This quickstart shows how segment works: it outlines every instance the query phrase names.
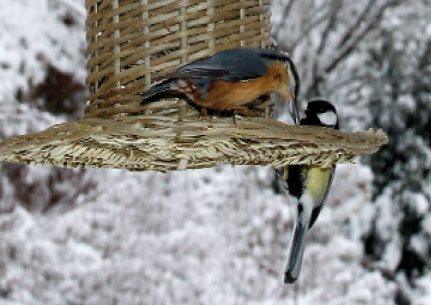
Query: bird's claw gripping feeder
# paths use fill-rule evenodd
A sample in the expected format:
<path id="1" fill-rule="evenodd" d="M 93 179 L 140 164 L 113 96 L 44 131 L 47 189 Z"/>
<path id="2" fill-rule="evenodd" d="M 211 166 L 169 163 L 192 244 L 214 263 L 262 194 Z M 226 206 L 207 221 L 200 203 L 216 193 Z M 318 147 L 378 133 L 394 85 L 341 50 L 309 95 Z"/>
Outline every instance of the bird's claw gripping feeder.
<path id="1" fill-rule="evenodd" d="M 169 98 L 143 103 L 141 94 L 159 78 L 194 60 L 205 57 L 226 49 L 245 47 L 266 48 L 270 47 L 270 0 L 250 0 L 246 1 L 230 0 L 85 0 L 87 10 L 88 72 L 87 83 L 90 94 L 87 98 L 84 118 L 78 122 L 66 123 L 53 126 L 44 131 L 8 139 L 0 143 L 0 160 L 28 164 L 41 164 L 80 168 L 97 167 L 122 168 L 130 170 L 150 170 L 165 171 L 203 168 L 223 164 L 273 165 L 277 167 L 290 164 L 315 164 L 328 166 L 340 162 L 352 162 L 358 155 L 374 153 L 388 141 L 385 133 L 379 129 L 347 134 L 336 130 L 308 126 L 288 125 L 272 119 L 273 102 L 268 95 L 251 104 L 249 113 L 234 122 L 230 116 L 224 117 L 215 114 L 204 120 L 195 106 L 180 98 Z"/>

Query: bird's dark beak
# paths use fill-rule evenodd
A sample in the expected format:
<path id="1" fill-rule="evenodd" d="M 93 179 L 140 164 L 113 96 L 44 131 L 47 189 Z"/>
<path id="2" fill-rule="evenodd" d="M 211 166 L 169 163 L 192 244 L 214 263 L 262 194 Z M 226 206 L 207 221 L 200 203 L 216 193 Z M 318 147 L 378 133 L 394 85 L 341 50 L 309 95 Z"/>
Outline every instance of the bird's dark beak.
<path id="1" fill-rule="evenodd" d="M 295 124 L 299 124 L 300 121 L 299 112 L 297 108 L 296 98 L 294 94 L 289 88 L 284 87 L 279 90 L 275 92 L 288 104 L 289 112 Z"/>
<path id="2" fill-rule="evenodd" d="M 285 270 L 285 274 L 284 283 L 291 284 L 295 282 L 298 278 L 300 273 L 306 240 L 308 232 L 309 226 L 309 218 L 303 219 L 298 218 L 295 224 L 293 236 L 291 242 L 288 261 Z"/>
<path id="3" fill-rule="evenodd" d="M 299 113 L 298 108 L 297 110 L 296 98 L 294 98 L 290 100 L 289 107 L 289 111 L 292 118 L 295 124 L 299 124 L 300 120 Z"/>

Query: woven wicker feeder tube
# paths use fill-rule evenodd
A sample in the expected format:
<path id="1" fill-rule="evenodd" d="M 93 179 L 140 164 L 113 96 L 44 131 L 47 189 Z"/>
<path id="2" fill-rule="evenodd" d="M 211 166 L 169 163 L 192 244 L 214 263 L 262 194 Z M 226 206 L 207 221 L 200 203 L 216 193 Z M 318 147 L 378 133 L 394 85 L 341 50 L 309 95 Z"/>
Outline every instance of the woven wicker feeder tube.
<path id="1" fill-rule="evenodd" d="M 90 92 L 86 100 L 85 116 L 81 121 L 56 125 L 41 132 L 8 139 L 0 143 L 0 160 L 28 164 L 41 164 L 80 168 L 95 167 L 123 168 L 130 170 L 153 170 L 162 171 L 203 168 L 223 164 L 241 164 L 282 166 L 289 164 L 318 164 L 326 166 L 339 162 L 352 162 L 358 155 L 376 152 L 388 140 L 384 132 L 377 130 L 348 134 L 330 129 L 302 126 L 287 125 L 272 119 L 273 101 L 269 96 L 263 96 L 249 105 L 250 116 L 237 118 L 235 125 L 231 117 L 222 117 L 211 113 L 207 121 L 199 120 L 200 112 L 195 106 L 180 98 L 170 98 L 142 104 L 140 93 L 147 89 L 161 77 L 177 69 L 182 65 L 225 49 L 242 47 L 265 48 L 270 47 L 270 0 L 86 0 L 87 18 L 87 84 Z"/>

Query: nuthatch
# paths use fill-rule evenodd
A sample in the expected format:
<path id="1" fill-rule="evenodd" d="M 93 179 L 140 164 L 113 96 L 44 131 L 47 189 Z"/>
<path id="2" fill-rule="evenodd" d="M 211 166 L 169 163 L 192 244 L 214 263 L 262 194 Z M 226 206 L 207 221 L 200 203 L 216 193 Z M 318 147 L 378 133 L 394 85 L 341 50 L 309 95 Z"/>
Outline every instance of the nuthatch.
<path id="1" fill-rule="evenodd" d="M 335 170 L 335 165 L 329 168 L 325 168 L 315 165 L 291 165 L 284 167 L 284 181 L 290 203 L 296 205 L 297 209 L 297 217 L 295 222 L 293 235 L 291 241 L 288 261 L 285 270 L 285 274 L 284 283 L 294 283 L 299 276 L 308 231 L 314 224 L 320 212 L 330 190 Z M 325 127 L 339 129 L 337 112 L 334 106 L 330 103 L 324 100 L 319 99 L 310 101 L 305 112 L 306 117 L 300 120 L 300 125 L 312 125 Z"/>
<path id="2" fill-rule="evenodd" d="M 299 87 L 299 81 L 296 69 L 292 61 L 286 54 L 279 50 L 240 48 L 224 50 L 208 57 L 202 58 L 185 65 L 174 72 L 164 77 L 162 82 L 142 93 L 144 99 L 142 103 L 147 99 L 155 95 L 168 93 L 185 95 L 191 101 L 204 109 L 225 110 L 238 110 L 247 112 L 246 104 L 269 92 L 275 92 L 288 103 L 291 116 L 296 124 L 299 120 L 296 99 Z"/>

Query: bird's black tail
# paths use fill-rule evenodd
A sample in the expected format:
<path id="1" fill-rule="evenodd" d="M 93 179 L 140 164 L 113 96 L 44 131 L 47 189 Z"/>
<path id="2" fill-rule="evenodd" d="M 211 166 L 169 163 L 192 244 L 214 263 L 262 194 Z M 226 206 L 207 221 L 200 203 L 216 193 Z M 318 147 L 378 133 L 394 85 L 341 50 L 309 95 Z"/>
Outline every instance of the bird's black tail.
<path id="1" fill-rule="evenodd" d="M 141 93 L 139 94 L 143 97 L 143 101 L 144 101 L 156 95 L 165 93 L 177 89 L 175 88 L 176 86 L 174 80 L 166 80 L 160 83 Z"/>

